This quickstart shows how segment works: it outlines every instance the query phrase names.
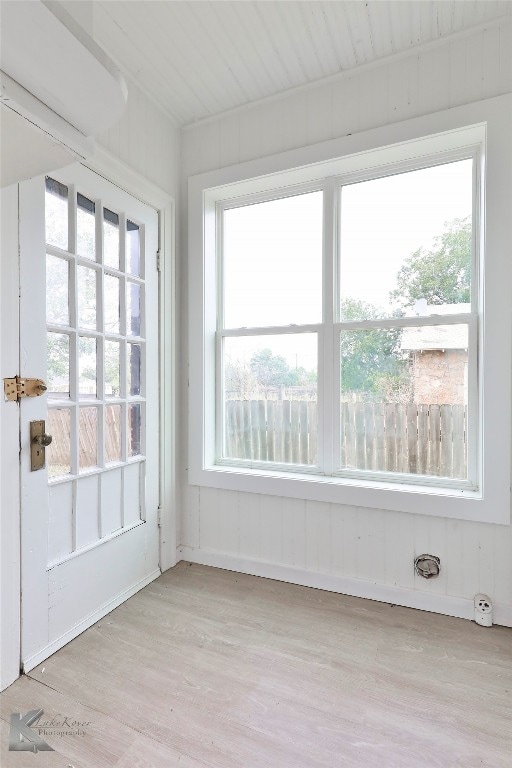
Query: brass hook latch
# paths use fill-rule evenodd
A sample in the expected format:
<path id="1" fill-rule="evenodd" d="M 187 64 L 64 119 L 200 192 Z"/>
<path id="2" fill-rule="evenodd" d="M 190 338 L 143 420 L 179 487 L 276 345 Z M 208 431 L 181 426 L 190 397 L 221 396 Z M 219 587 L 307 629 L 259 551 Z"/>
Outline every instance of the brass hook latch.
<path id="1" fill-rule="evenodd" d="M 4 388 L 5 400 L 10 401 L 18 401 L 22 398 L 27 397 L 37 397 L 42 395 L 47 391 L 47 387 L 44 381 L 40 379 L 33 379 L 16 376 L 16 377 L 4 379 Z"/>

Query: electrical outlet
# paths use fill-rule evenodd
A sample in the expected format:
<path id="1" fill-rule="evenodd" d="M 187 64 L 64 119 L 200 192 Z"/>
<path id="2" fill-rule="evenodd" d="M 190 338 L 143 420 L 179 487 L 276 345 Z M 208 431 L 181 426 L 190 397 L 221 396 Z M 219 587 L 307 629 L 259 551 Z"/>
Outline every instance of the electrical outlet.
<path id="1" fill-rule="evenodd" d="M 492 626 L 492 615 L 493 607 L 490 597 L 482 593 L 477 593 L 474 598 L 474 614 L 475 622 L 481 626 L 490 627 Z"/>

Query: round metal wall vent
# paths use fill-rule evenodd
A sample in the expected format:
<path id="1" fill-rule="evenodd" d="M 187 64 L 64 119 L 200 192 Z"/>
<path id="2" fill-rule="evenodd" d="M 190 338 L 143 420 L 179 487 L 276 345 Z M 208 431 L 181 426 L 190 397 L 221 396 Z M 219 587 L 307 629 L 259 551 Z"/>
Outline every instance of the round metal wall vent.
<path id="1" fill-rule="evenodd" d="M 437 577 L 440 572 L 440 558 L 429 554 L 423 554 L 416 557 L 414 563 L 415 570 L 418 575 L 424 578 L 428 579 Z"/>

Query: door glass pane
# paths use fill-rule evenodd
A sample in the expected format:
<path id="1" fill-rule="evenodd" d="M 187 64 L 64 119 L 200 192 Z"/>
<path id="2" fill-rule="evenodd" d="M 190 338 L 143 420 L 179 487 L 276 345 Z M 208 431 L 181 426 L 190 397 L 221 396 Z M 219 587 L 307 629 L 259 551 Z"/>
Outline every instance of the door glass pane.
<path id="1" fill-rule="evenodd" d="M 292 464 L 315 465 L 317 458 L 317 334 L 305 333 L 269 336 L 228 337 L 224 339 L 224 456 L 234 458 Z"/>
<path id="2" fill-rule="evenodd" d="M 68 250 L 68 188 L 56 180 L 46 177 L 45 188 L 45 215 L 46 243 L 50 245 L 56 246 L 64 250 Z"/>
<path id="3" fill-rule="evenodd" d="M 128 362 L 129 390 L 130 396 L 136 396 L 141 394 L 141 346 L 138 344 L 134 344 L 128 343 L 128 353 L 129 357 Z"/>
<path id="4" fill-rule="evenodd" d="M 47 323 L 54 324 L 69 325 L 69 264 L 67 260 L 47 254 L 46 259 L 46 307 Z"/>
<path id="5" fill-rule="evenodd" d="M 344 186 L 341 193 L 340 240 L 340 271 L 341 319 L 347 321 L 380 318 L 405 314 L 425 315 L 469 312 L 471 277 L 473 161 L 469 159 Z"/>
<path id="6" fill-rule="evenodd" d="M 141 287 L 138 283 L 127 282 L 127 335 L 137 336 L 141 336 Z"/>
<path id="7" fill-rule="evenodd" d="M 70 390 L 70 373 L 69 360 L 70 340 L 68 334 L 60 334 L 49 332 L 47 334 L 47 377 L 48 397 L 53 398 L 69 398 Z"/>
<path id="8" fill-rule="evenodd" d="M 141 406 L 140 402 L 135 404 L 130 404 L 128 408 L 128 454 L 130 458 L 141 454 Z"/>
<path id="9" fill-rule="evenodd" d="M 121 461 L 121 405 L 116 404 L 106 405 L 105 412 L 105 459 L 107 463 Z"/>
<path id="10" fill-rule="evenodd" d="M 83 266 L 77 266 L 77 294 L 78 316 L 78 327 L 96 330 L 96 308 L 97 304 L 96 293 L 96 270 Z"/>
<path id="11" fill-rule="evenodd" d="M 81 407 L 79 413 L 79 465 L 81 470 L 84 469 L 97 466 L 98 458 L 98 450 L 97 446 L 98 438 L 98 409 L 95 407 Z"/>
<path id="12" fill-rule="evenodd" d="M 105 397 L 118 397 L 121 395 L 120 388 L 120 343 L 107 340 L 105 342 Z"/>
<path id="13" fill-rule="evenodd" d="M 119 269 L 119 215 L 104 207 L 103 212 L 104 217 L 103 222 L 103 242 L 104 264 L 109 267 Z"/>
<path id="14" fill-rule="evenodd" d="M 54 478 L 71 473 L 71 408 L 49 408 L 47 418 L 47 432 L 52 435 L 52 443 L 46 449 L 46 463 L 49 479 Z"/>
<path id="15" fill-rule="evenodd" d="M 96 260 L 96 243 L 95 220 L 95 203 L 79 193 L 77 195 L 77 254 L 82 257 L 88 258 L 92 260 Z"/>
<path id="16" fill-rule="evenodd" d="M 104 305 L 105 327 L 105 333 L 113 333 L 118 334 L 120 331 L 120 282 L 119 278 L 106 274 L 104 275 Z"/>
<path id="17" fill-rule="evenodd" d="M 468 325 L 457 324 L 400 328 L 342 331 L 340 339 L 341 369 L 341 468 L 430 475 L 465 479 L 467 474 L 467 397 Z"/>
<path id="18" fill-rule="evenodd" d="M 319 191 L 225 210 L 223 221 L 223 266 L 225 303 L 224 308 L 225 328 L 316 323 L 322 320 L 322 245 L 323 193 Z"/>
<path id="19" fill-rule="evenodd" d="M 127 221 L 126 242 L 126 272 L 139 277 L 140 273 L 140 231 L 138 226 L 129 220 Z"/>
<path id="20" fill-rule="evenodd" d="M 96 339 L 87 337 L 78 337 L 79 366 L 79 397 L 96 398 L 97 394 L 97 343 Z"/>
<path id="21" fill-rule="evenodd" d="M 131 459 L 141 457 L 145 443 L 145 403 L 143 396 L 145 339 L 139 338 L 144 330 L 145 289 L 144 272 L 144 227 L 127 218 L 126 212 L 105 207 L 102 201 L 76 193 L 76 221 L 70 230 L 76 230 L 76 245 L 71 245 L 64 258 L 50 247 L 47 259 L 47 346 L 49 411 L 48 430 L 55 438 L 47 451 L 49 478 L 69 476 L 70 497 L 77 500 L 73 510 L 76 542 L 92 543 L 100 536 L 95 527 L 100 513 L 103 523 L 111 512 L 104 507 L 110 500 L 102 492 L 113 483 L 102 484 L 99 471 L 106 468 L 111 477 L 118 471 L 119 489 L 124 470 L 111 468 L 113 464 L 124 464 Z M 47 185 L 47 229 L 49 243 L 68 248 L 68 217 L 73 206 L 68 204 L 68 188 L 48 180 Z M 125 510 L 136 509 L 138 514 L 143 502 L 138 491 L 133 498 L 124 498 Z M 79 528 L 89 514 L 94 523 L 82 541 Z M 121 515 L 121 496 L 119 491 L 117 513 Z M 73 405 L 68 401 L 70 397 L 79 401 Z M 125 484 L 125 493 L 131 494 L 131 489 Z M 140 474 L 138 461 L 135 476 Z M 104 506 L 97 509 L 97 501 Z"/>

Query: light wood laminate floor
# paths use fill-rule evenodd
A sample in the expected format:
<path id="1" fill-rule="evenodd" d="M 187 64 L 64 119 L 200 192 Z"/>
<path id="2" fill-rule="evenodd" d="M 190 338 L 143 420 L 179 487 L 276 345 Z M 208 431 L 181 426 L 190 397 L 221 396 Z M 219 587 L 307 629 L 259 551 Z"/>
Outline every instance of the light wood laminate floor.
<path id="1" fill-rule="evenodd" d="M 484 629 L 470 622 L 181 562 L 1 694 L 1 768 L 107 768 L 317 768 L 512 768 L 512 630 L 499 627 Z M 43 720 L 80 721 L 83 735 L 56 735 L 58 728 L 47 728 L 44 737 L 56 752 L 7 752 L 9 713 L 44 708 Z"/>

